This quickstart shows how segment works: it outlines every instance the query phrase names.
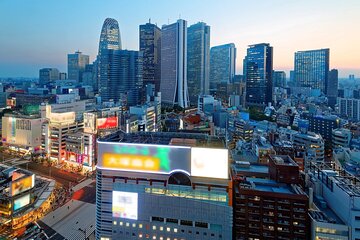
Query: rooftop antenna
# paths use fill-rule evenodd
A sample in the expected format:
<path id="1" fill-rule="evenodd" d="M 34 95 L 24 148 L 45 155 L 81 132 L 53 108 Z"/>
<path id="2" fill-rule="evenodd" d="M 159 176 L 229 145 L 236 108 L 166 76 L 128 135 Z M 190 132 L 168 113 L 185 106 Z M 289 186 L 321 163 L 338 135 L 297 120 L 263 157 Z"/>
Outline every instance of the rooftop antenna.
<path id="1" fill-rule="evenodd" d="M 179 14 L 179 19 L 181 19 L 181 14 Z"/>
<path id="2" fill-rule="evenodd" d="M 151 18 L 149 18 L 149 23 L 151 23 Z"/>
<path id="3" fill-rule="evenodd" d="M 169 17 L 168 19 L 168 26 L 169 24 Z"/>

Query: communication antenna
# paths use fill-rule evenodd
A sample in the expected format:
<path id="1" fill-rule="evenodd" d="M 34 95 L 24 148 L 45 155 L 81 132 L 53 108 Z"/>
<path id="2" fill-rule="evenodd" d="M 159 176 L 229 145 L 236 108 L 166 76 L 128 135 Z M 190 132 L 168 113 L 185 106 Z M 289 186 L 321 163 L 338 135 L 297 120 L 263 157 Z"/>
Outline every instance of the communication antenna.
<path id="1" fill-rule="evenodd" d="M 179 19 L 181 19 L 181 14 L 179 14 Z"/>
<path id="2" fill-rule="evenodd" d="M 151 23 L 151 18 L 149 18 L 149 23 Z"/>

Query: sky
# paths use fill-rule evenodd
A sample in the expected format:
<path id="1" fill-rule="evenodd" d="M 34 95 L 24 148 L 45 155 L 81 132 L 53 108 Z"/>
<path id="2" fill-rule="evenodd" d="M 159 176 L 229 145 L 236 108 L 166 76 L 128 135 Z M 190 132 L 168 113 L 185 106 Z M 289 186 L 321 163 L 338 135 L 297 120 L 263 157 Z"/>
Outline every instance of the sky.
<path id="1" fill-rule="evenodd" d="M 98 50 L 99 37 L 103 21 L 108 17 L 114 18 L 119 22 L 123 49 L 138 50 L 139 35 L 138 31 L 139 25 L 148 22 L 149 18 L 160 27 L 164 24 L 175 22 L 179 17 L 188 21 L 188 26 L 201 21 L 211 26 L 211 46 L 234 42 L 237 49 L 237 74 L 242 74 L 242 63 L 248 45 L 259 43 L 270 43 L 274 48 L 274 70 L 283 70 L 287 72 L 293 68 L 294 62 L 294 51 L 330 48 L 330 68 L 339 68 L 339 77 L 348 77 L 349 73 L 360 77 L 360 0 L 259 0 L 255 1 L 241 0 L 183 0 L 179 1 L 163 0 L 16 0 L 0 0 L 0 77 L 38 77 L 39 68 L 50 67 L 55 67 L 63 72 L 67 72 L 67 54 L 78 50 L 89 55 L 92 62 L 95 58 Z"/>

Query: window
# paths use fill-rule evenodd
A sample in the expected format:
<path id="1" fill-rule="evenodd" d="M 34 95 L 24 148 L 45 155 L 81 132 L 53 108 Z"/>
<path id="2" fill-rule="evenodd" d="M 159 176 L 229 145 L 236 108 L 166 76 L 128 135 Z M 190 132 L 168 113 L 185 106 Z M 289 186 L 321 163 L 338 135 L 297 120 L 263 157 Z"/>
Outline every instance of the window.
<path id="1" fill-rule="evenodd" d="M 180 220 L 180 224 L 182 225 L 189 226 L 193 226 L 192 221 L 184 220 Z"/>

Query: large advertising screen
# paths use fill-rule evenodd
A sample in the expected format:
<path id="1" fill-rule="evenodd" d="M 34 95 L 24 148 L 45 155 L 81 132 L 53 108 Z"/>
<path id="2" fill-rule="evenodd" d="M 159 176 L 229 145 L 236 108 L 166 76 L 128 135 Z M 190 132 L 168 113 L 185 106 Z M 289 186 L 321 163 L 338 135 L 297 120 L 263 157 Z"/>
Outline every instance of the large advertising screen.
<path id="1" fill-rule="evenodd" d="M 97 129 L 105 129 L 114 128 L 118 127 L 118 117 L 114 116 L 115 117 L 101 118 L 97 119 Z"/>
<path id="2" fill-rule="evenodd" d="M 19 198 L 14 200 L 14 206 L 13 204 L 14 210 L 15 211 L 29 204 L 30 204 L 30 194 L 26 194 L 28 195 L 25 195 Z"/>
<path id="3" fill-rule="evenodd" d="M 138 218 L 138 193 L 127 192 L 117 191 L 113 191 L 112 200 L 112 211 L 113 217 L 119 218 L 123 218 L 137 220 Z"/>
<path id="4" fill-rule="evenodd" d="M 191 175 L 194 176 L 214 178 L 228 179 L 228 149 L 198 148 L 194 147 L 191 150 Z"/>
<path id="5" fill-rule="evenodd" d="M 175 170 L 180 170 L 188 172 L 190 175 L 190 147 L 185 147 L 162 145 L 153 145 L 139 144 L 121 143 L 99 142 L 98 145 L 98 167 L 102 168 L 119 170 L 143 172 L 160 173 L 165 173 L 167 174 Z"/>
<path id="6" fill-rule="evenodd" d="M 13 196 L 14 196 L 30 189 L 34 187 L 35 178 L 35 174 L 24 178 L 21 178 L 11 182 L 10 195 Z"/>

